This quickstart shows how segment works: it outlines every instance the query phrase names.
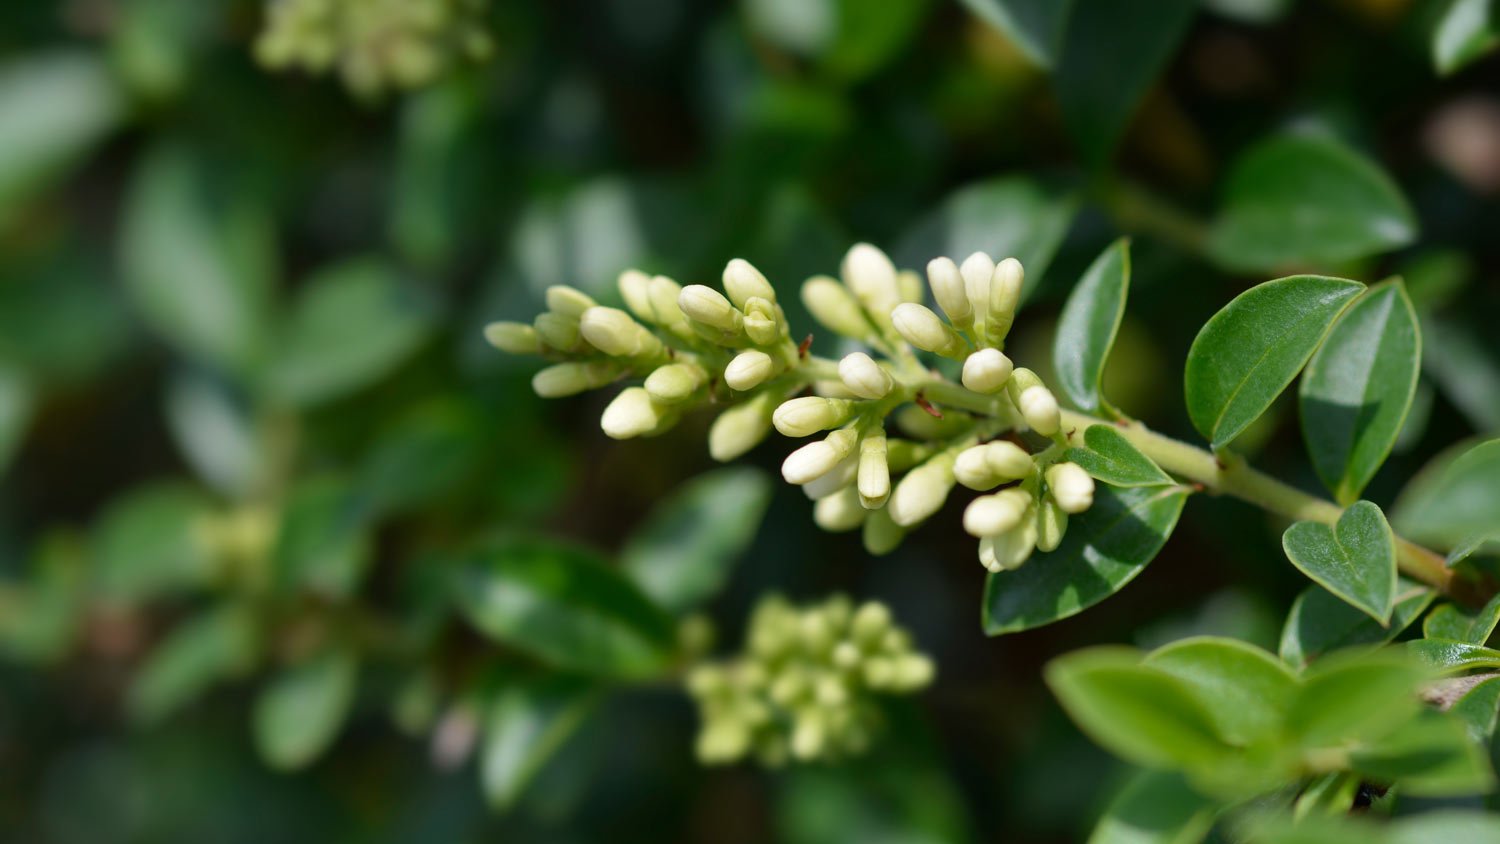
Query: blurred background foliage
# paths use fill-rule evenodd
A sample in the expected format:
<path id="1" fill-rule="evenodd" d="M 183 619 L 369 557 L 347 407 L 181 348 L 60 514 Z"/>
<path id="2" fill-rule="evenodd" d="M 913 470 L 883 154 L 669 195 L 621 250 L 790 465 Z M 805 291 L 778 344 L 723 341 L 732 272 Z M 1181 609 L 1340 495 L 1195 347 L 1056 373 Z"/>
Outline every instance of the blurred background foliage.
<path id="1" fill-rule="evenodd" d="M 1418 409 L 1367 497 L 1387 505 L 1404 480 L 1447 444 L 1500 429 L 1500 205 L 1500 67 L 1483 57 L 1495 39 L 1489 3 L 1466 0 L 881 0 L 429 0 L 62 0 L 0 7 L 0 770 L 0 838 L 42 842 L 623 840 L 750 841 L 1069 841 L 1086 831 L 1123 771 L 1072 728 L 1040 683 L 1040 664 L 1062 651 L 1097 642 L 1160 643 L 1195 632 L 1224 633 L 1274 648 L 1283 609 L 1302 585 L 1277 544 L 1281 525 L 1232 501 L 1200 501 L 1154 566 L 1122 595 L 1081 617 L 999 641 L 982 637 L 974 609 L 983 579 L 956 511 L 939 515 L 889 558 L 869 559 L 854 537 L 818 533 L 801 494 L 754 469 L 710 470 L 700 417 L 661 439 L 610 444 L 596 426 L 606 396 L 542 403 L 529 391 L 530 364 L 487 349 L 482 324 L 534 314 L 548 285 L 567 282 L 612 303 L 614 276 L 629 265 L 709 284 L 731 256 L 751 259 L 782 291 L 798 327 L 793 284 L 830 271 L 855 239 L 882 244 L 904 268 L 978 249 L 1022 258 L 1037 286 L 1015 333 L 1018 359 L 1044 361 L 1060 300 L 1093 256 L 1118 233 L 1135 236 L 1135 289 L 1106 390 L 1131 415 L 1184 434 L 1179 363 L 1202 321 L 1249 284 L 1298 268 L 1373 280 L 1402 272 L 1422 313 L 1426 353 Z M 939 666 L 938 683 L 916 703 L 890 707 L 887 741 L 867 761 L 786 771 L 696 768 L 693 709 L 662 669 L 703 645 L 702 608 L 731 648 L 756 597 L 771 590 L 808 603 L 835 592 L 884 600 Z M 1267 469 L 1312 490 L 1293 412 L 1282 404 L 1239 443 Z M 495 597 L 514 587 L 536 599 L 524 613 Z M 749 463 L 774 468 L 780 444 L 760 447 Z"/>

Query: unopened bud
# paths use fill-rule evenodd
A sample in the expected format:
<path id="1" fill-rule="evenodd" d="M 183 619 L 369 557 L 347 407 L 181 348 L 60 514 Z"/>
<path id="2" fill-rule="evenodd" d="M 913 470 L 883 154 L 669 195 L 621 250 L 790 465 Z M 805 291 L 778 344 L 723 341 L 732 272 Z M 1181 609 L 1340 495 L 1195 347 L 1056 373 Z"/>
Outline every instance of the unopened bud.
<path id="1" fill-rule="evenodd" d="M 650 295 L 650 276 L 639 270 L 629 269 L 621 273 L 617 281 L 617 287 L 626 306 L 637 318 L 653 323 L 657 322 Z"/>
<path id="2" fill-rule="evenodd" d="M 836 493 L 817 500 L 814 507 L 814 521 L 823 530 L 831 532 L 847 532 L 857 528 L 864 522 L 867 512 L 860 502 L 858 494 L 852 485 Z"/>
<path id="3" fill-rule="evenodd" d="M 783 403 L 774 411 L 773 422 L 778 431 L 789 437 L 804 437 L 820 431 L 837 427 L 848 421 L 855 409 L 855 401 L 817 397 L 794 398 Z"/>
<path id="4" fill-rule="evenodd" d="M 955 482 L 953 471 L 954 458 L 949 452 L 936 456 L 907 473 L 895 487 L 886 508 L 894 523 L 902 527 L 911 527 L 929 517 L 942 507 Z"/>
<path id="5" fill-rule="evenodd" d="M 1023 478 L 1030 474 L 1034 466 L 1033 458 L 1021 447 L 1009 441 L 995 441 L 964 450 L 956 458 L 954 471 L 956 480 L 968 488 L 982 491 L 990 489 L 1002 483 Z"/>
<path id="6" fill-rule="evenodd" d="M 873 600 L 861 605 L 851 620 L 851 632 L 856 640 L 868 646 L 880 641 L 890 628 L 892 619 L 889 607 Z"/>
<path id="7" fill-rule="evenodd" d="M 567 285 L 554 285 L 547 288 L 545 295 L 546 304 L 549 311 L 577 320 L 590 308 L 595 306 L 596 302 L 588 295 L 577 289 Z"/>
<path id="8" fill-rule="evenodd" d="M 890 374 L 868 355 L 862 352 L 855 352 L 846 356 L 840 361 L 838 369 L 841 380 L 851 392 L 860 397 L 868 399 L 880 399 L 889 393 L 893 385 L 893 380 Z"/>
<path id="9" fill-rule="evenodd" d="M 858 302 L 843 284 L 825 275 L 808 279 L 801 287 L 800 295 L 804 305 L 815 320 L 830 330 L 845 337 L 863 339 L 871 335 L 872 329 Z"/>
<path id="10" fill-rule="evenodd" d="M 594 306 L 584 311 L 580 323 L 580 332 L 588 343 L 608 355 L 620 357 L 649 357 L 661 354 L 664 350 L 661 342 L 647 329 L 639 324 L 627 312 L 614 308 Z"/>
<path id="11" fill-rule="evenodd" d="M 822 718 L 810 710 L 796 720 L 790 744 L 790 749 L 793 756 L 802 760 L 810 760 L 816 758 L 824 748 L 826 732 Z"/>
<path id="12" fill-rule="evenodd" d="M 897 273 L 897 284 L 900 295 L 902 301 L 921 303 L 924 299 L 924 284 L 920 275 L 910 270 L 903 270 Z"/>
<path id="13" fill-rule="evenodd" d="M 545 345 L 555 350 L 568 352 L 580 350 L 582 346 L 578 319 L 548 311 L 540 314 L 535 319 L 533 324 L 538 336 Z"/>
<path id="14" fill-rule="evenodd" d="M 1054 395 L 1044 386 L 1034 386 L 1025 390 L 1020 394 L 1017 404 L 1027 425 L 1036 432 L 1044 436 L 1051 436 L 1057 433 L 1060 427 L 1060 409 Z"/>
<path id="15" fill-rule="evenodd" d="M 889 325 L 892 311 L 902 301 L 899 288 L 896 269 L 887 254 L 869 243 L 858 243 L 847 252 L 842 264 L 841 273 L 849 289 L 877 324 Z"/>
<path id="16" fill-rule="evenodd" d="M 862 506 L 868 509 L 877 509 L 885 505 L 891 492 L 890 472 L 887 460 L 887 442 L 883 432 L 867 434 L 860 443 L 860 455 L 857 476 L 857 489 Z"/>
<path id="17" fill-rule="evenodd" d="M 962 354 L 965 344 L 962 338 L 938 316 L 923 305 L 912 303 L 902 303 L 891 313 L 891 320 L 897 332 L 909 343 L 919 349 L 950 357 L 956 357 Z"/>
<path id="18" fill-rule="evenodd" d="M 922 654 L 908 653 L 895 659 L 889 688 L 894 691 L 903 692 L 915 691 L 930 685 L 935 676 L 935 667 L 931 659 Z"/>
<path id="19" fill-rule="evenodd" d="M 708 374 L 702 367 L 696 364 L 679 362 L 658 367 L 644 380 L 644 388 L 659 402 L 670 404 L 685 401 L 707 382 Z"/>
<path id="20" fill-rule="evenodd" d="M 564 362 L 544 368 L 533 376 L 532 385 L 534 392 L 542 398 L 559 398 L 573 395 L 608 384 L 621 373 L 620 367 L 611 361 L 592 361 L 588 362 Z"/>
<path id="21" fill-rule="evenodd" d="M 728 262 L 722 276 L 724 289 L 735 306 L 745 310 L 749 298 L 756 297 L 775 302 L 775 290 L 762 273 L 747 261 L 737 258 Z"/>
<path id="22" fill-rule="evenodd" d="M 752 342 L 758 345 L 768 346 L 776 342 L 781 336 L 781 327 L 776 319 L 758 315 L 746 315 L 743 320 L 743 329 Z"/>
<path id="23" fill-rule="evenodd" d="M 650 279 L 648 293 L 652 312 L 658 325 L 665 327 L 685 328 L 687 320 L 678 304 L 678 300 L 682 290 L 681 286 L 671 279 L 658 275 Z"/>
<path id="24" fill-rule="evenodd" d="M 854 431 L 845 429 L 833 433 L 823 440 L 805 445 L 791 453 L 783 462 L 782 475 L 787 482 L 796 485 L 806 484 L 832 471 L 844 460 L 852 454 L 858 437 Z"/>
<path id="25" fill-rule="evenodd" d="M 858 465 L 858 453 L 851 453 L 830 471 L 802 486 L 803 493 L 811 500 L 817 501 L 840 492 L 852 486 L 856 477 Z"/>
<path id="26" fill-rule="evenodd" d="M 763 392 L 752 396 L 747 400 L 726 410 L 715 419 L 709 430 L 709 449 L 712 459 L 721 462 L 727 462 L 741 456 L 763 441 L 770 431 L 772 415 L 780 398 L 769 392 Z"/>
<path id="27" fill-rule="evenodd" d="M 1082 513 L 1092 506 L 1095 487 L 1093 480 L 1085 470 L 1077 464 L 1065 462 L 1053 465 L 1045 473 L 1049 494 L 1063 512 L 1070 514 Z"/>
<path id="28" fill-rule="evenodd" d="M 738 391 L 746 391 L 754 389 L 775 374 L 776 368 L 775 361 L 764 352 L 756 350 L 747 350 L 735 356 L 726 367 L 724 374 L 725 383 L 732 389 Z"/>
<path id="29" fill-rule="evenodd" d="M 601 426 L 606 435 L 614 439 L 627 439 L 640 436 L 654 431 L 662 420 L 662 410 L 644 388 L 632 387 L 621 392 L 605 409 L 601 419 Z"/>
<path id="30" fill-rule="evenodd" d="M 1024 271 L 1020 262 L 1014 258 L 1006 258 L 995 267 L 991 282 L 985 328 L 985 338 L 990 345 L 999 346 L 1004 340 L 1012 325 L 1019 303 L 1024 281 Z"/>
<path id="31" fill-rule="evenodd" d="M 995 348 L 985 348 L 974 352 L 966 358 L 963 366 L 961 379 L 964 386 L 973 391 L 988 394 L 998 393 L 1003 388 L 1013 372 L 1013 362 L 1005 355 Z"/>
<path id="32" fill-rule="evenodd" d="M 929 282 L 935 301 L 947 316 L 952 325 L 958 328 L 965 328 L 972 324 L 974 311 L 966 289 L 964 280 L 957 265 L 950 258 L 940 257 L 929 262 L 927 269 Z"/>
<path id="33" fill-rule="evenodd" d="M 702 285 L 688 285 L 682 289 L 677 301 L 682 312 L 692 320 L 726 333 L 734 333 L 740 330 L 742 322 L 742 315 L 723 295 L 709 287 Z"/>
<path id="34" fill-rule="evenodd" d="M 995 265 L 989 256 L 981 252 L 975 252 L 966 258 L 960 266 L 960 273 L 964 281 L 966 292 L 974 312 L 973 317 L 977 334 L 976 339 L 983 339 L 983 327 L 990 300 L 990 287 Z"/>
<path id="35" fill-rule="evenodd" d="M 1030 556 L 1036 547 L 1037 534 L 1036 519 L 1027 518 L 1011 530 L 998 536 L 983 538 L 979 544 L 979 557 L 981 562 L 990 572 L 1018 569 Z"/>
<path id="36" fill-rule="evenodd" d="M 1012 488 L 993 495 L 983 496 L 972 501 L 965 510 L 963 521 L 965 530 L 972 535 L 981 538 L 996 536 L 1014 529 L 1028 513 L 1032 505 L 1031 494 L 1020 489 Z"/>
<path id="37" fill-rule="evenodd" d="M 864 523 L 862 534 L 862 542 L 866 552 L 874 556 L 882 556 L 896 549 L 904 538 L 906 530 L 894 522 L 890 514 L 890 507 L 876 510 L 870 510 Z"/>
<path id="38" fill-rule="evenodd" d="M 541 350 L 541 342 L 537 332 L 532 326 L 524 323 L 506 321 L 490 322 L 484 329 L 484 336 L 487 342 L 501 351 L 511 354 L 538 354 Z"/>
<path id="39" fill-rule="evenodd" d="M 1053 552 L 1061 543 L 1067 530 L 1068 514 L 1061 509 L 1051 497 L 1042 499 L 1037 511 L 1037 549 L 1043 552 Z"/>

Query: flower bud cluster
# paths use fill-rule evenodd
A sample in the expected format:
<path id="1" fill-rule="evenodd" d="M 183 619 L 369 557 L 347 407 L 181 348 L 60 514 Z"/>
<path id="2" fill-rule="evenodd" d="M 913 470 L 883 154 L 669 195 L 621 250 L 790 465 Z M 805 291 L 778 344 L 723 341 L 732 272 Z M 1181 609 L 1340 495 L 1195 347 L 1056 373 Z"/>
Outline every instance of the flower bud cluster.
<path id="1" fill-rule="evenodd" d="M 894 624 L 885 605 L 871 601 L 855 607 L 845 596 L 836 596 L 818 605 L 799 609 L 776 597 L 763 599 L 752 614 L 743 654 L 727 662 L 702 665 L 690 672 L 686 683 L 700 710 L 702 723 L 697 742 L 697 755 L 704 764 L 727 764 L 752 756 L 765 765 L 777 766 L 788 760 L 805 761 L 845 758 L 863 753 L 881 725 L 878 696 L 911 694 L 931 684 L 936 670 L 931 660 L 914 649 L 909 633 Z"/>

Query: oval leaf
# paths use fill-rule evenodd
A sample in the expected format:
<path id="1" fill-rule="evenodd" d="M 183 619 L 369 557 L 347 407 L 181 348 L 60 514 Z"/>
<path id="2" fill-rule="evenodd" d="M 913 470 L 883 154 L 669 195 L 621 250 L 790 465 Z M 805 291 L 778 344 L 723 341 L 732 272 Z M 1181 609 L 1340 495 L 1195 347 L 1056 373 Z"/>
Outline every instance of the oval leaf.
<path id="1" fill-rule="evenodd" d="M 1500 621 L 1500 595 L 1495 595 L 1478 611 L 1469 611 L 1452 604 L 1445 604 L 1438 607 L 1424 619 L 1423 634 L 1425 638 L 1442 639 L 1480 645 L 1484 645 Z"/>
<path id="2" fill-rule="evenodd" d="M 1493 737 L 1500 712 L 1500 677 L 1492 677 L 1479 682 L 1463 694 L 1447 711 L 1464 722 L 1469 729 L 1471 738 L 1477 742 L 1486 742 Z"/>
<path id="3" fill-rule="evenodd" d="M 1397 501 L 1393 520 L 1403 536 L 1420 543 L 1449 548 L 1483 537 L 1500 537 L 1500 438 L 1468 448 L 1458 447 L 1438 456 L 1412 482 Z"/>
<path id="4" fill-rule="evenodd" d="M 1403 795 L 1445 797 L 1479 794 L 1493 787 L 1494 777 L 1489 764 L 1487 749 L 1471 740 L 1466 723 L 1440 712 L 1429 710 L 1422 713 L 1390 734 L 1350 751 L 1349 768 L 1377 782 L 1398 782 Z"/>
<path id="5" fill-rule="evenodd" d="M 1421 663 L 1449 673 L 1459 673 L 1471 670 L 1500 670 L 1500 651 L 1474 644 L 1436 639 L 1419 639 L 1407 643 L 1408 650 Z"/>
<path id="6" fill-rule="evenodd" d="M 346 718 L 354 697 L 357 673 L 357 662 L 353 654 L 341 649 L 330 649 L 303 664 L 292 667 L 279 675 L 257 696 L 253 716 L 254 737 L 262 758 L 271 766 L 283 770 L 297 769 L 310 764 L 331 744 Z"/>
<path id="7" fill-rule="evenodd" d="M 1111 426 L 1095 424 L 1085 429 L 1083 437 L 1086 448 L 1070 447 L 1065 454 L 1065 459 L 1082 467 L 1093 477 L 1115 487 L 1157 486 L 1172 483 L 1172 479 L 1152 461 L 1138 450 L 1120 433 Z"/>
<path id="8" fill-rule="evenodd" d="M 1239 295 L 1205 324 L 1190 348 L 1185 371 L 1185 392 L 1188 411 L 1195 428 L 1212 442 L 1216 449 L 1226 445 L 1259 417 L 1305 365 L 1340 312 L 1365 288 L 1359 282 L 1319 276 L 1293 276 L 1260 284 Z"/>
<path id="9" fill-rule="evenodd" d="M 970 11 L 1008 36 L 1016 46 L 1041 68 L 1052 67 L 1061 48 L 1061 40 L 1073 0 L 960 0 Z"/>
<path id="10" fill-rule="evenodd" d="M 1071 616 L 1113 594 L 1137 576 L 1160 550 L 1174 529 L 1189 490 L 1181 486 L 1120 489 L 1102 486 L 1097 489 L 1092 508 L 1072 519 L 1063 543 L 1052 553 L 1038 554 L 1018 569 L 991 574 L 987 578 L 983 609 L 983 623 L 986 633 L 993 636 L 1032 628 Z"/>
<path id="11" fill-rule="evenodd" d="M 1440 18 L 1433 33 L 1432 50 L 1435 68 L 1443 75 L 1451 74 L 1484 55 L 1500 44 L 1500 28 L 1494 16 L 1493 0 L 1452 0 Z"/>
<path id="12" fill-rule="evenodd" d="M 1311 669 L 1297 697 L 1292 701 L 1285 724 L 1291 735 L 1305 748 L 1331 747 L 1381 736 L 1410 719 L 1422 708 L 1417 693 L 1421 684 L 1431 678 L 1431 671 L 1419 663 L 1388 649 L 1359 654 L 1339 655 L 1320 662 Z"/>
<path id="13" fill-rule="evenodd" d="M 493 806 L 502 809 L 511 807 L 548 761 L 577 730 L 593 709 L 598 697 L 592 685 L 574 678 L 555 676 L 544 679 L 511 683 L 501 690 L 491 705 L 486 719 L 481 774 L 485 795 Z"/>
<path id="14" fill-rule="evenodd" d="M 1305 574 L 1337 596 L 1369 614 L 1383 624 L 1389 623 L 1397 584 L 1397 572 L 1393 536 L 1380 507 L 1368 501 L 1359 501 L 1345 510 L 1334 527 L 1317 522 L 1305 521 L 1294 524 L 1283 534 L 1283 547 L 1289 559 Z"/>
<path id="15" fill-rule="evenodd" d="M 1104 251 L 1090 266 L 1069 297 L 1060 317 L 1054 345 L 1054 363 L 1059 383 L 1066 394 L 1080 409 L 1096 413 L 1104 401 L 1100 389 L 1105 365 L 1123 315 L 1128 294 L 1130 274 L 1129 241 L 1121 238 Z"/>
<path id="16" fill-rule="evenodd" d="M 1414 396 L 1420 368 L 1421 346 L 1417 317 L 1400 281 L 1374 287 L 1344 312 L 1308 364 L 1300 384 L 1299 397 L 1303 434 L 1316 471 L 1337 500 L 1345 505 L 1357 499 L 1391 451 L 1404 424 Z"/>
<path id="17" fill-rule="evenodd" d="M 1171 643 L 1148 654 L 1142 664 L 1167 672 L 1182 681 L 1204 706 L 1216 725 L 1218 734 L 1231 743 L 1243 745 L 1271 738 L 1280 729 L 1291 700 L 1297 694 L 1298 680 L 1287 667 L 1270 654 L 1244 642 L 1220 637 L 1196 637 Z"/>
<path id="18" fill-rule="evenodd" d="M 1361 646 L 1376 646 L 1391 641 L 1408 627 L 1434 600 L 1436 593 L 1424 584 L 1399 578 L 1391 620 L 1388 626 L 1383 626 L 1364 613 L 1315 584 L 1304 590 L 1294 602 L 1283 629 L 1279 649 L 1279 656 L 1294 668 L 1303 669 L 1312 661 L 1331 651 Z"/>
<path id="19" fill-rule="evenodd" d="M 153 651 L 133 680 L 127 697 L 127 708 L 134 721 L 151 724 L 159 723 L 193 701 L 216 684 L 243 675 L 253 667 L 259 654 L 260 640 L 254 620 L 249 612 L 237 605 L 224 605 L 206 611 L 179 624 Z"/>

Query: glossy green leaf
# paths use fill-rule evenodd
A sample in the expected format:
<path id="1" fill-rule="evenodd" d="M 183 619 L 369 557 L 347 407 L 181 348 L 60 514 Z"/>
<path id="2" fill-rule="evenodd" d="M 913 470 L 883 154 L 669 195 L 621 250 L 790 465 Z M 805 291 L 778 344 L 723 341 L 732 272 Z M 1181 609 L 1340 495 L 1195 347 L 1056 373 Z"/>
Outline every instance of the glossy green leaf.
<path id="1" fill-rule="evenodd" d="M 1138 450 L 1120 433 L 1113 426 L 1097 424 L 1088 427 L 1083 431 L 1084 448 L 1072 447 L 1065 452 L 1065 459 L 1081 466 L 1093 477 L 1115 487 L 1157 486 L 1172 483 L 1171 478 L 1152 461 Z"/>
<path id="2" fill-rule="evenodd" d="M 1500 26 L 1492 0 L 1451 0 L 1438 21 L 1432 37 L 1433 62 L 1439 73 L 1446 75 L 1453 73 L 1493 50 L 1500 42 Z"/>
<path id="3" fill-rule="evenodd" d="M 491 805 L 500 809 L 510 808 L 545 765 L 593 711 L 598 699 L 596 691 L 588 683 L 562 676 L 510 682 L 498 692 L 486 715 L 484 741 L 481 752 L 481 778 L 485 794 Z"/>
<path id="4" fill-rule="evenodd" d="M 1416 217 L 1395 184 L 1378 166 L 1333 138 L 1300 133 L 1272 138 L 1250 149 L 1235 164 L 1227 178 L 1222 205 L 1209 237 L 1209 252 L 1218 262 L 1235 271 L 1272 271 L 1292 265 L 1333 265 L 1397 249 L 1414 241 L 1418 231 Z"/>
<path id="5" fill-rule="evenodd" d="M 360 497 L 361 491 L 341 476 L 310 476 L 298 482 L 289 493 L 271 556 L 278 586 L 288 591 L 305 591 L 333 598 L 341 598 L 353 594 L 361 582 L 373 556 L 373 548 L 364 501 Z"/>
<path id="6" fill-rule="evenodd" d="M 1500 670 L 1500 651 L 1472 643 L 1423 638 L 1406 643 L 1409 653 L 1421 663 L 1448 673 L 1459 673 L 1471 670 Z"/>
<path id="7" fill-rule="evenodd" d="M 143 723 L 161 722 L 195 700 L 214 685 L 246 674 L 259 658 L 260 638 L 253 618 L 245 608 L 234 605 L 223 605 L 205 611 L 178 624 L 151 652 L 147 661 L 135 676 L 129 689 L 126 704 L 132 718 Z"/>
<path id="8" fill-rule="evenodd" d="M 1423 584 L 1399 578 L 1389 627 L 1383 626 L 1358 609 L 1315 584 L 1304 590 L 1293 604 L 1283 629 L 1279 650 L 1280 657 L 1294 668 L 1301 669 L 1325 654 L 1342 649 L 1383 644 L 1392 640 L 1414 622 L 1435 598 L 1435 592 Z"/>
<path id="9" fill-rule="evenodd" d="M 1490 677 L 1474 685 L 1449 707 L 1449 713 L 1464 723 L 1468 729 L 1472 741 L 1487 743 L 1493 737 L 1500 712 L 1500 677 Z"/>
<path id="10" fill-rule="evenodd" d="M 1494 779 L 1485 747 L 1471 740 L 1465 724 L 1457 719 L 1433 710 L 1427 710 L 1389 734 L 1350 752 L 1349 763 L 1351 768 L 1375 781 L 1399 783 L 1402 795 L 1444 797 L 1484 793 L 1494 786 Z"/>
<path id="11" fill-rule="evenodd" d="M 1088 412 L 1097 412 L 1105 403 L 1101 388 L 1104 369 L 1125 309 L 1130 279 L 1129 241 L 1121 238 L 1103 252 L 1088 269 L 1069 297 L 1059 319 L 1053 354 L 1058 383 L 1075 405 Z"/>
<path id="12" fill-rule="evenodd" d="M 1288 557 L 1299 570 L 1337 596 L 1369 614 L 1383 624 L 1388 623 L 1392 612 L 1397 582 L 1397 572 L 1394 542 L 1390 527 L 1379 507 L 1369 501 L 1360 501 L 1347 508 L 1333 527 L 1318 522 L 1306 521 L 1293 524 L 1283 535 L 1283 548 Z"/>
<path id="13" fill-rule="evenodd" d="M 1217 637 L 1196 637 L 1171 643 L 1148 654 L 1142 663 L 1177 677 L 1196 696 L 1216 725 L 1217 734 L 1233 744 L 1244 745 L 1270 739 L 1280 730 L 1292 698 L 1297 694 L 1298 681 L 1287 666 L 1265 651 L 1237 640 Z"/>
<path id="14" fill-rule="evenodd" d="M 1469 610 L 1450 603 L 1438 606 L 1424 619 L 1423 634 L 1425 638 L 1442 639 L 1480 645 L 1484 645 L 1500 621 L 1500 595 L 1496 595 L 1478 610 Z"/>
<path id="15" fill-rule="evenodd" d="M 137 489 L 115 500 L 100 518 L 94 533 L 94 582 L 96 590 L 105 600 L 134 605 L 205 584 L 212 575 L 213 560 L 206 545 L 202 527 L 213 516 L 209 500 L 195 489 L 181 484 L 162 483 Z"/>
<path id="16" fill-rule="evenodd" d="M 624 569 L 647 595 L 668 611 L 683 612 L 709 599 L 723 587 L 735 563 L 754 538 L 769 503 L 772 487 L 770 480 L 762 471 L 744 466 L 717 470 L 692 480 L 655 508 L 648 519 L 626 544 L 620 555 Z"/>
<path id="17" fill-rule="evenodd" d="M 200 370 L 185 369 L 175 374 L 168 383 L 166 394 L 166 418 L 179 450 L 201 479 L 216 490 L 230 498 L 242 499 L 250 493 L 260 479 L 268 460 L 251 408 L 243 396 L 237 395 L 228 385 Z"/>
<path id="18" fill-rule="evenodd" d="M 1393 523 L 1402 536 L 1417 542 L 1443 548 L 1453 547 L 1479 536 L 1500 538 L 1500 438 L 1469 447 L 1466 443 L 1441 454 L 1419 473 L 1402 493 L 1393 510 Z"/>
<path id="19" fill-rule="evenodd" d="M 1070 10 L 1075 0 L 960 0 L 963 4 L 978 17 L 1001 31 L 1024 53 L 1040 67 L 1047 68 L 1054 64 L 1062 47 L 1062 40 Z"/>
<path id="20" fill-rule="evenodd" d="M 1225 446 L 1263 414 L 1308 361 L 1339 314 L 1365 287 L 1358 282 L 1318 276 L 1293 276 L 1260 284 L 1236 297 L 1205 324 L 1191 345 L 1185 369 L 1185 392 L 1188 411 L 1195 428 L 1218 448 Z"/>
<path id="21" fill-rule="evenodd" d="M 1090 0 L 1075 5 L 1067 26 L 1061 59 L 1053 77 L 1066 128 L 1087 161 L 1096 166 L 1104 163 L 1118 143 L 1141 101 L 1175 52 L 1199 5 L 1195 0 L 1157 0 L 1146 15 L 1133 0 Z"/>
<path id="22" fill-rule="evenodd" d="M 674 643 L 674 629 L 668 617 L 627 578 L 586 552 L 566 545 L 526 540 L 512 540 L 496 544 L 470 556 L 456 584 L 458 602 L 473 625 L 483 634 L 563 668 L 590 674 L 627 677 L 644 676 L 659 670 L 669 657 Z"/>
<path id="23" fill-rule="evenodd" d="M 1415 392 L 1420 369 L 1421 341 L 1416 314 L 1402 284 L 1397 281 L 1373 287 L 1344 312 L 1308 364 L 1300 384 L 1299 401 L 1304 439 L 1318 475 L 1342 505 L 1354 502 L 1390 453 L 1405 422 Z"/>
<path id="24" fill-rule="evenodd" d="M 338 648 L 330 648 L 301 664 L 287 669 L 273 679 L 256 698 L 253 714 L 253 730 L 257 747 L 263 759 L 274 768 L 288 770 L 302 768 L 312 763 L 331 745 L 347 717 L 354 698 L 358 668 L 354 653 Z"/>
<path id="25" fill-rule="evenodd" d="M 302 405 L 312 405 L 340 398 L 381 379 L 418 349 L 433 328 L 434 306 L 402 281 L 393 267 L 379 259 L 356 259 L 324 270 L 311 279 L 298 299 L 268 374 L 272 388 L 283 399 Z"/>
<path id="26" fill-rule="evenodd" d="M 1396 651 L 1383 650 L 1354 654 L 1342 654 L 1321 660 L 1309 669 L 1301 689 L 1290 705 L 1286 722 L 1290 735 L 1305 748 L 1325 748 L 1384 736 L 1414 716 L 1421 708 L 1417 690 L 1431 675 L 1431 670 Z"/>
<path id="27" fill-rule="evenodd" d="M 1099 486 L 1092 507 L 1082 515 L 1072 517 L 1063 543 L 1052 553 L 1036 554 L 1019 569 L 988 575 L 983 606 L 984 632 L 992 636 L 1028 629 L 1069 617 L 1117 592 L 1141 572 L 1163 546 L 1175 527 L 1189 490 L 1180 486 L 1121 489 Z"/>
<path id="28" fill-rule="evenodd" d="M 1217 804 L 1193 790 L 1180 774 L 1160 771 L 1139 771 L 1114 798 L 1088 839 L 1088 844 L 1195 844 L 1203 839 L 1213 824 Z"/>

